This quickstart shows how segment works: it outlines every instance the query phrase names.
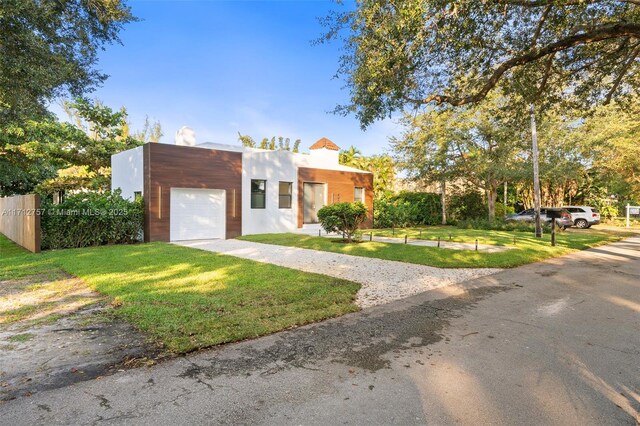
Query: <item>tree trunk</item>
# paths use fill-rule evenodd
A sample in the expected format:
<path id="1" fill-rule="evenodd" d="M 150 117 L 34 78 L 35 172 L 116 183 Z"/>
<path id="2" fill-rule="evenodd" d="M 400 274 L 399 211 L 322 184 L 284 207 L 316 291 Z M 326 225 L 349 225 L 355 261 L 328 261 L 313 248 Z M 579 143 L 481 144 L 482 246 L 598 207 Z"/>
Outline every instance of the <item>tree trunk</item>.
<path id="1" fill-rule="evenodd" d="M 495 219 L 495 209 L 497 198 L 497 188 L 493 185 L 486 189 L 487 198 L 488 210 L 488 215 L 489 221 L 493 222 Z"/>
<path id="2" fill-rule="evenodd" d="M 447 223 L 446 202 L 446 181 L 442 179 L 441 184 L 441 190 L 442 218 L 442 225 L 446 225 Z"/>

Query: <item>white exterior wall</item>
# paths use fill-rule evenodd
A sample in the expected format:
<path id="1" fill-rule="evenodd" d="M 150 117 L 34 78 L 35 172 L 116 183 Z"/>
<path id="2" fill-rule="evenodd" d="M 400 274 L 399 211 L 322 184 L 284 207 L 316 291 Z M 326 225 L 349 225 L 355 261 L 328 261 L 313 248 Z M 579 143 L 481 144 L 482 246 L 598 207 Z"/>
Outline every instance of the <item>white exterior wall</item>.
<path id="1" fill-rule="evenodd" d="M 142 192 L 144 184 L 143 175 L 144 171 L 143 154 L 143 147 L 140 146 L 111 156 L 111 162 L 112 174 L 111 187 L 112 191 L 119 188 L 121 189 L 123 198 L 133 200 L 135 191 Z"/>
<path id="2" fill-rule="evenodd" d="M 297 227 L 297 214 L 298 208 L 297 195 L 297 170 L 293 156 L 290 152 L 280 151 L 248 150 L 243 153 L 242 194 L 242 235 L 266 233 L 278 233 L 295 231 Z M 264 209 L 251 209 L 251 179 L 261 179 L 266 180 L 266 197 Z M 292 201 L 290 209 L 279 209 L 279 181 L 292 182 Z"/>

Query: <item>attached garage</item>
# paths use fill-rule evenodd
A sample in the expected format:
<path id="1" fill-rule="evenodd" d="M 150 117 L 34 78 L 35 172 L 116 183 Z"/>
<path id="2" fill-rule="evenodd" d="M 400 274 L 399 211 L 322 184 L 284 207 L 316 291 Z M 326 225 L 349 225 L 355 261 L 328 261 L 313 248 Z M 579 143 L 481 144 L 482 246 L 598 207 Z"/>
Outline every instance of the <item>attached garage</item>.
<path id="1" fill-rule="evenodd" d="M 225 208 L 225 191 L 217 189 L 171 188 L 170 197 L 170 241 L 219 238 L 224 239 L 226 235 Z"/>

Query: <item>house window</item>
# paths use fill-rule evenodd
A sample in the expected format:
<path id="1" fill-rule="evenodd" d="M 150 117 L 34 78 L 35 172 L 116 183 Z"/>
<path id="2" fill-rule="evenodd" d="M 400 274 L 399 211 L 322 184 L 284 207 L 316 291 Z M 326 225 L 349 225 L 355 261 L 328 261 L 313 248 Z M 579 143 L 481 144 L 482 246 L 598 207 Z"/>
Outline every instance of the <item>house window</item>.
<path id="1" fill-rule="evenodd" d="M 265 209 L 266 191 L 266 180 L 251 180 L 251 209 Z"/>
<path id="2" fill-rule="evenodd" d="M 292 182 L 284 182 L 280 181 L 279 184 L 279 208 L 283 208 L 290 209 L 292 205 Z"/>
<path id="3" fill-rule="evenodd" d="M 354 190 L 354 201 L 359 201 L 363 203 L 364 203 L 364 188 L 360 187 L 355 187 Z"/>
<path id="4" fill-rule="evenodd" d="M 134 200 L 138 200 L 142 198 L 142 192 L 140 191 L 134 191 Z"/>

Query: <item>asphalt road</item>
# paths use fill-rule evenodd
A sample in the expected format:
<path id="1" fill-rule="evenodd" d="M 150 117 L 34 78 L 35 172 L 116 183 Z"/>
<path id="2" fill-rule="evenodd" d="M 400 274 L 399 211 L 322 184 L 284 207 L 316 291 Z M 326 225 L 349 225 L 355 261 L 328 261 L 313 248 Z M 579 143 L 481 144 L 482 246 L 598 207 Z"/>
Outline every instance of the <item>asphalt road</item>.
<path id="1" fill-rule="evenodd" d="M 447 287 L 322 323 L 208 351 L 145 368 L 126 371 L 108 377 L 23 397 L 0 405 L 1 425 L 46 424 L 311 424 L 320 425 L 488 424 L 639 425 L 640 414 L 640 237 L 607 246 L 506 271 L 466 283 L 464 287 Z"/>

